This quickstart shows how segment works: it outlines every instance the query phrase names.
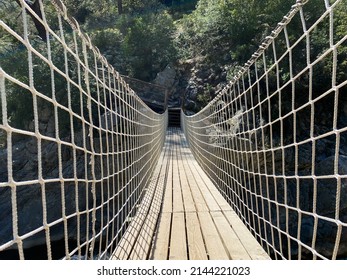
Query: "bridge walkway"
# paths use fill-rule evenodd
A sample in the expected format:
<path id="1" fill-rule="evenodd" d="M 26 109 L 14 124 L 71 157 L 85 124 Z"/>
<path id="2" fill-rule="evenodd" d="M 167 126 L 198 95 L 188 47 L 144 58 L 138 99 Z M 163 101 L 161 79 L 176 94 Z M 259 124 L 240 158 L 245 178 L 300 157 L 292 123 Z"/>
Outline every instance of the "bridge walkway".
<path id="1" fill-rule="evenodd" d="M 195 160 L 188 146 L 183 133 L 179 128 L 168 128 L 165 145 L 150 185 L 137 213 L 133 218 L 128 229 L 113 254 L 113 259 L 131 259 L 182 260 L 235 259 L 239 260 L 246 259 L 271 259 L 266 253 L 219 192 Z"/>

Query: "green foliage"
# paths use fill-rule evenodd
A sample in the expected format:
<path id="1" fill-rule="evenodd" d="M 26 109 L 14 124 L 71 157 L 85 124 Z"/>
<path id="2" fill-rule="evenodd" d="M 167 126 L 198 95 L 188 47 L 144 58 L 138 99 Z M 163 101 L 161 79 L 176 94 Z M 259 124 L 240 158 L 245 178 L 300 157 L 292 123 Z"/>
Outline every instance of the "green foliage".
<path id="1" fill-rule="evenodd" d="M 198 1 L 199 0 L 161 0 L 160 2 L 169 7 L 169 11 L 175 20 L 182 18 L 184 15 L 189 14 L 194 10 Z"/>
<path id="2" fill-rule="evenodd" d="M 204 87 L 204 91 L 201 93 L 197 95 L 197 108 L 194 108 L 200 110 L 206 106 L 211 100 L 211 96 L 213 92 L 213 88 L 212 85 L 208 84 L 207 83 Z"/>
<path id="3" fill-rule="evenodd" d="M 124 12 L 123 16 L 118 16 L 116 1 L 79 1 L 65 0 L 69 13 L 80 19 L 81 27 L 91 36 L 93 41 L 108 60 L 117 70 L 141 79 L 150 80 L 169 63 L 175 60 L 175 51 L 172 38 L 175 29 L 171 16 L 157 0 L 139 1 L 123 0 Z M 37 102 L 40 119 L 40 112 L 51 108 L 53 117 L 53 105 L 41 98 L 33 99 L 34 93 L 6 80 L 6 93 L 7 117 L 12 126 L 20 129 L 33 130 L 34 102 Z M 1 66 L 3 70 L 24 84 L 29 85 L 29 60 L 27 48 L 1 28 L 0 31 L 0 50 Z M 52 97 L 54 85 L 55 98 L 60 105 L 69 108 L 66 79 L 57 72 L 52 76 L 50 66 L 32 53 L 34 86 L 36 91 L 47 96 Z M 21 10 L 16 1 L 6 4 L 6 9 L 0 9 L 1 18 L 14 30 L 21 35 L 23 29 L 21 17 L 17 18 Z M 89 119 L 89 113 L 85 105 L 86 100 L 75 86 L 70 85 L 71 109 L 79 115 L 83 110 L 84 118 Z M 53 64 L 64 73 L 65 69 L 64 51 L 59 42 L 52 37 L 50 42 Z M 32 21 L 28 17 L 30 42 L 35 49 L 47 58 L 47 44 L 36 36 L 37 32 Z M 59 108 L 58 113 L 58 119 L 60 135 L 63 136 L 70 131 L 70 114 Z M 60 34 L 57 19 L 52 12 L 53 7 L 47 3 L 45 7 L 47 20 L 55 33 Z M 78 84 L 77 63 L 69 53 L 68 60 L 69 77 Z M 74 50 L 72 30 L 68 28 L 64 33 L 66 43 Z M 96 81 L 90 80 L 91 91 L 96 99 Z M 97 108 L 92 108 L 92 117 L 97 123 Z M 0 105 L 0 117 L 2 109 Z"/>
<path id="4" fill-rule="evenodd" d="M 175 26 L 172 17 L 168 12 L 165 6 L 161 4 L 159 0 L 122 0 L 122 6 L 123 10 L 121 15 L 118 14 L 118 0 L 107 1 L 79 0 L 75 1 L 69 0 L 65 0 L 68 10 L 71 15 L 76 17 L 79 22 L 83 23 L 82 28 L 90 35 L 94 43 L 106 57 L 111 64 L 120 72 L 124 74 L 148 81 L 154 78 L 157 73 L 163 70 L 166 65 L 176 60 L 176 52 L 173 40 L 173 36 L 175 32 Z"/>
<path id="5" fill-rule="evenodd" d="M 10 74 L 22 82 L 28 84 L 28 66 L 25 47 L 20 45 L 16 39 L 1 28 L 0 31 L 0 59 L 1 63 L 0 66 L 2 70 Z M 31 93 L 12 83 L 5 81 L 7 108 L 7 117 L 10 123 L 11 124 L 18 128 L 24 128 L 28 123 L 28 119 L 32 120 L 33 114 L 31 95 Z M 5 21 L 8 26 L 15 30 L 19 30 L 20 26 L 18 26 L 14 16 L 19 10 L 19 8 L 16 3 L 1 3 L 0 18 Z M 2 105 L 0 108 L 1 124 L 2 122 Z M 1 99 L 1 103 L 5 101 Z"/>
<path id="6" fill-rule="evenodd" d="M 34 118 L 34 100 L 32 92 L 12 82 L 6 80 L 6 93 L 7 117 L 11 126 L 21 129 L 29 130 L 33 130 L 31 124 Z M 20 44 L 13 44 L 13 52 L 7 52 L 1 62 L 1 66 L 4 71 L 22 83 L 30 86 L 29 75 L 29 57 L 26 48 L 22 48 Z M 37 92 L 51 98 L 53 97 L 52 78 L 50 66 L 32 53 L 33 77 L 33 86 Z M 67 84 L 65 78 L 56 72 L 54 72 L 54 92 L 57 102 L 63 106 L 68 107 L 67 96 Z M 64 59 L 64 55 L 59 43 L 53 40 L 51 42 L 51 51 L 54 65 L 64 72 L 65 63 Z M 69 130 L 70 117 L 62 114 L 58 116 L 58 121 L 61 127 L 60 132 L 63 137 Z M 76 112 L 80 113 L 80 109 L 78 109 L 79 97 L 79 92 L 76 87 L 71 87 L 70 93 L 71 97 L 72 109 Z M 77 82 L 77 70 L 76 63 L 72 59 L 69 63 L 69 77 Z M 47 101 L 37 96 L 36 101 L 38 111 L 39 121 L 41 112 L 45 107 L 49 106 L 53 108 L 52 104 L 48 105 Z M 33 41 L 32 44 L 36 50 L 43 54 L 46 52 L 46 44 L 41 41 Z M 66 40 L 71 42 L 67 35 Z M 53 118 L 53 110 L 51 114 Z"/>
<path id="7" fill-rule="evenodd" d="M 32 97 L 31 92 L 24 89 L 12 83 L 8 83 L 5 84 L 7 96 L 7 118 L 9 119 L 9 123 L 15 127 L 20 128 L 27 128 L 30 122 L 33 118 L 33 114 Z M 28 71 L 27 58 L 24 52 L 19 52 L 14 55 L 8 55 L 7 58 L 2 61 L 1 65 L 2 69 L 13 76 L 18 79 L 22 82 L 28 84 Z"/>
<path id="8" fill-rule="evenodd" d="M 86 33 L 91 35 L 93 41 L 111 64 L 120 72 L 143 80 L 149 81 L 168 64 L 176 61 L 178 57 L 186 59 L 190 58 L 203 57 L 204 67 L 210 68 L 214 65 L 222 66 L 227 65 L 231 70 L 228 77 L 232 77 L 238 70 L 234 65 L 241 65 L 248 60 L 257 47 L 289 10 L 295 0 L 198 0 L 122 0 L 123 11 L 122 16 L 118 14 L 117 0 L 100 1 L 90 0 L 64 0 L 70 14 L 78 19 Z M 22 82 L 28 84 L 28 60 L 26 48 L 4 30 L 0 29 L 0 48 L 1 68 Z M 12 125 L 19 128 L 27 128 L 33 118 L 32 93 L 7 81 L 7 94 L 8 116 Z M 328 17 L 318 25 L 310 34 L 311 54 L 312 61 L 329 49 L 330 22 Z M 33 55 L 35 89 L 46 95 L 52 94 L 50 67 L 40 61 Z M 0 18 L 21 35 L 23 29 L 21 17 L 17 18 L 21 9 L 15 1 L 10 2 L 0 0 Z M 315 81 L 314 90 L 320 91 L 331 84 L 331 75 L 334 59 L 330 54 L 314 66 Z M 340 5 L 334 11 L 334 44 L 343 39 L 347 28 L 347 5 Z M 344 81 L 347 73 L 347 47 L 345 43 L 338 47 L 337 56 L 338 65 L 336 73 L 336 83 Z M 314 0 L 304 6 L 305 18 L 309 26 L 319 18 L 325 8 L 322 4 L 318 9 Z M 293 65 L 295 73 L 306 66 L 306 42 L 295 47 L 292 52 L 297 62 Z M 67 106 L 66 93 L 66 84 L 63 77 L 55 73 L 55 85 L 57 97 L 63 106 Z M 53 61 L 56 66 L 64 72 L 65 68 L 64 55 L 58 43 L 52 40 L 51 44 Z M 301 19 L 297 16 L 287 28 L 290 41 L 294 42 L 302 35 Z M 37 38 L 35 27 L 28 17 L 30 39 L 35 48 L 45 55 L 48 46 Z M 197 102 L 204 105 L 209 99 L 214 90 L 207 84 L 204 93 L 199 96 Z M 80 98 L 78 91 L 72 87 L 73 110 L 80 113 L 78 106 Z M 69 59 L 70 78 L 77 80 L 76 66 L 73 59 Z M 280 74 L 282 80 L 289 80 L 288 65 L 281 65 Z M 59 34 L 57 19 L 47 15 L 51 28 Z M 58 119 L 63 128 L 69 126 L 69 115 Z M 276 48 L 285 48 L 286 43 L 284 38 L 277 38 Z M 71 30 L 65 33 L 67 41 L 72 41 Z M 192 13 L 188 12 L 196 5 L 196 9 Z M 47 5 L 48 12 L 53 8 Z M 180 19 L 174 22 L 173 16 Z"/>
<path id="9" fill-rule="evenodd" d="M 140 14 L 147 13 L 150 11 L 156 10 L 161 6 L 158 0 L 123 0 L 123 7 L 126 14 Z"/>
<path id="10" fill-rule="evenodd" d="M 175 30 L 174 22 L 171 16 L 163 6 L 157 3 L 158 1 L 151 0 L 149 1 L 130 1 L 124 2 L 124 10 L 129 11 L 119 16 L 111 26 L 107 28 L 97 29 L 91 32 L 93 41 L 98 47 L 108 60 L 116 69 L 122 73 L 142 80 L 149 81 L 153 79 L 157 73 L 163 70 L 167 64 L 174 62 L 176 59 L 176 53 L 173 41 L 173 37 Z"/>
<path id="11" fill-rule="evenodd" d="M 178 45 L 182 48 L 189 48 L 191 56 L 204 56 L 210 61 L 215 61 L 216 63 L 238 61 L 244 61 L 249 58 L 261 40 L 269 31 L 284 15 L 283 10 L 288 11 L 292 1 L 288 0 L 283 1 L 275 0 L 258 1 L 230 0 L 200 0 L 197 5 L 196 10 L 191 14 L 184 17 L 181 22 L 182 26 L 182 31 L 178 39 Z"/>
<path id="12" fill-rule="evenodd" d="M 117 8 L 114 2 L 109 0 L 105 1 L 85 0 L 64 0 L 64 4 L 66 5 L 69 15 L 75 17 L 80 24 L 84 24 L 87 29 L 89 29 L 97 27 L 101 27 L 113 21 L 117 12 Z"/>
<path id="13" fill-rule="evenodd" d="M 124 39 L 124 37 L 120 30 L 116 28 L 103 28 L 105 29 L 100 29 L 92 32 L 91 35 L 93 43 L 97 46 L 102 54 L 106 57 L 108 62 L 112 65 L 119 71 L 125 69 L 124 63 L 123 54 L 121 50 Z"/>
<path id="14" fill-rule="evenodd" d="M 148 81 L 154 78 L 156 73 L 160 71 L 169 63 L 175 60 L 175 51 L 172 40 L 174 29 L 173 21 L 170 15 L 165 11 L 159 11 L 161 12 L 150 13 L 133 17 L 127 17 L 121 24 L 120 29 L 125 30 L 124 35 L 124 41 L 122 46 L 125 57 L 127 61 L 127 72 L 131 76 Z"/>

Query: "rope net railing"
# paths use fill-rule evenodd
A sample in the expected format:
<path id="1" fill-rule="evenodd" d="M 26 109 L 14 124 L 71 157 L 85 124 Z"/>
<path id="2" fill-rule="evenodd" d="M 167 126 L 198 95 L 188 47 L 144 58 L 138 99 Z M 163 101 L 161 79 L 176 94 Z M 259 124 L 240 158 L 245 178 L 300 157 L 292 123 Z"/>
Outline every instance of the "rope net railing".
<path id="1" fill-rule="evenodd" d="M 193 116 L 181 115 L 183 127 L 191 149 L 196 159 L 259 242 L 273 259 L 328 259 L 347 258 L 347 136 L 347 69 L 346 65 L 347 31 L 342 27 L 347 15 L 347 4 L 345 0 L 327 1 L 297 1 L 290 11 L 224 90 L 201 111 Z M 319 17 L 312 16 L 311 10 L 319 11 Z M 302 30 L 301 34 L 297 36 L 294 30 Z"/>
<path id="2" fill-rule="evenodd" d="M 83 33 L 75 19 L 68 17 L 65 5 L 60 0 L 44 1 L 21 1 L 2 3 L 1 9 L 8 9 L 7 13 L 15 13 L 18 17 L 0 19 L 1 52 L 0 57 L 0 96 L 1 100 L 0 125 L 0 258 L 28 259 L 32 258 L 47 259 L 109 259 L 126 231 L 144 196 L 163 146 L 167 122 L 167 113 L 160 115 L 149 109 L 92 44 L 88 36 Z"/>

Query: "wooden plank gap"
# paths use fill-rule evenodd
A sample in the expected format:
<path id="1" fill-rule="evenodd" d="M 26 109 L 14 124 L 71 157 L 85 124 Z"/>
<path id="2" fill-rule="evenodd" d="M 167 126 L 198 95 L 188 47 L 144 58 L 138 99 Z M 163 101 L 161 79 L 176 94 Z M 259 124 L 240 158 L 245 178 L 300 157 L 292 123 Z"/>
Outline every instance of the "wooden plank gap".
<path id="1" fill-rule="evenodd" d="M 225 216 L 224 216 L 222 212 L 211 212 L 211 215 L 219 233 L 221 237 L 225 247 L 228 251 L 231 258 L 231 259 L 236 260 L 251 260 L 251 256 L 249 255 L 247 251 L 244 247 L 241 240 L 239 238 L 235 233 Z"/>
<path id="2" fill-rule="evenodd" d="M 228 254 L 225 249 L 223 243 L 215 226 L 211 217 L 210 213 L 207 215 L 206 213 L 202 213 L 198 212 L 198 216 L 202 232 L 206 246 L 207 252 L 210 260 L 228 260 L 229 258 Z"/>

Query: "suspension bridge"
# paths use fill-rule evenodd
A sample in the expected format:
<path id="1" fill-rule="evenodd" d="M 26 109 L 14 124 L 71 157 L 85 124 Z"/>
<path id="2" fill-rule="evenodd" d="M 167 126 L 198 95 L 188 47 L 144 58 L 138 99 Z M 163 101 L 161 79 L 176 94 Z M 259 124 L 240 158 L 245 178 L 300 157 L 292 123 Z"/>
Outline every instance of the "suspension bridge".
<path id="1" fill-rule="evenodd" d="M 36 8 L 27 1 L 20 0 L 22 23 L 18 30 L 0 19 L 1 30 L 24 48 L 27 75 L 23 77 L 0 62 L 0 95 L 1 99 L 0 144 L 0 258 L 28 259 L 37 257 L 47 259 L 167 259 L 171 260 L 200 259 L 344 259 L 347 254 L 347 202 L 346 195 L 347 169 L 346 76 L 340 76 L 337 71 L 343 62 L 339 56 L 347 41 L 347 32 L 337 34 L 335 15 L 347 2 L 343 0 L 316 2 L 325 9 L 314 23 L 308 24 L 305 14 L 305 1 L 297 1 L 288 13 L 221 93 L 196 115 L 188 116 L 182 111 L 174 110 L 156 113 L 135 93 L 81 30 L 77 21 L 69 16 L 66 8 L 60 0 L 36 1 Z M 330 65 L 331 83 L 318 93 L 313 91 L 318 66 L 325 63 Z M 326 47 L 313 57 L 312 34 L 323 25 L 327 28 Z M 23 114 L 21 124 L 16 123 L 13 107 L 25 95 L 25 107 L 32 108 L 32 113 Z M 302 35 L 294 39 L 288 31 L 294 20 L 301 22 Z M 45 32 L 45 40 L 38 40 L 29 33 L 35 25 Z M 296 61 L 303 58 L 306 63 L 302 69 L 297 70 Z"/>

